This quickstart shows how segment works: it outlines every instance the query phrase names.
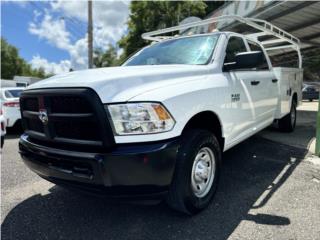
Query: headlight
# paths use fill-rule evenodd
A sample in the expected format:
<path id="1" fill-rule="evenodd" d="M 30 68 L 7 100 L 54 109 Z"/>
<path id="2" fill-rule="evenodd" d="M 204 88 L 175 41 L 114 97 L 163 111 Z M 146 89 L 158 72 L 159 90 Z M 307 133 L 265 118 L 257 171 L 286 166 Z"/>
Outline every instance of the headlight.
<path id="1" fill-rule="evenodd" d="M 107 106 L 113 126 L 114 133 L 117 135 L 147 134 L 164 132 L 169 131 L 174 127 L 175 122 L 170 114 L 161 104 L 157 103 L 129 103 L 127 104 L 117 104 L 107 105 Z"/>

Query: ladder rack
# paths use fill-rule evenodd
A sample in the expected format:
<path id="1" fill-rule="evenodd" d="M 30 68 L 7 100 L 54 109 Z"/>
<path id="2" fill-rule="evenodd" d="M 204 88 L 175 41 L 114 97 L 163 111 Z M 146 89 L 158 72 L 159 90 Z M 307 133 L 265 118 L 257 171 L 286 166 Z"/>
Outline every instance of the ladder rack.
<path id="1" fill-rule="evenodd" d="M 159 35 L 188 29 L 208 25 L 214 23 L 222 22 L 227 23 L 231 20 L 237 21 L 253 28 L 258 32 L 246 34 L 246 36 L 260 42 L 266 51 L 270 51 L 291 48 L 297 51 L 299 59 L 299 68 L 303 67 L 302 66 L 302 59 L 300 49 L 300 40 L 289 33 L 268 22 L 267 21 L 253 18 L 246 18 L 235 15 L 224 15 L 219 17 L 211 18 L 199 21 L 176 26 L 149 32 L 142 34 L 142 39 L 160 42 L 166 39 L 174 38 L 177 36 L 159 36 Z M 272 37 L 271 39 L 259 41 L 259 37 L 263 36 L 267 36 Z"/>

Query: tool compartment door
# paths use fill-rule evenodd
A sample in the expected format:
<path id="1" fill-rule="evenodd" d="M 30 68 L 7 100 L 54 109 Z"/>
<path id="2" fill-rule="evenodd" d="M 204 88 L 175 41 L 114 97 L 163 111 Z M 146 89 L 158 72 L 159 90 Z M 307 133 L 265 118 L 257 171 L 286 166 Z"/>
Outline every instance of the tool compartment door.
<path id="1" fill-rule="evenodd" d="M 286 115 L 290 112 L 291 104 L 291 100 L 294 93 L 297 93 L 298 97 L 298 104 L 299 104 L 302 98 L 302 86 L 303 70 L 298 68 L 293 68 L 275 67 L 277 68 L 273 68 L 274 72 L 275 75 L 278 80 L 278 94 L 279 92 L 278 106 L 275 118 L 279 119 Z"/>

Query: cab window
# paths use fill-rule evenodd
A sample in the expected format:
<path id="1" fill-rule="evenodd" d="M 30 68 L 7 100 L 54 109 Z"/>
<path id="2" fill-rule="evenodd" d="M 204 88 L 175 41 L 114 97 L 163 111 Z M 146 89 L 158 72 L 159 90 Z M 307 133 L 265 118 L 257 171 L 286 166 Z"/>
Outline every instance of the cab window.
<path id="1" fill-rule="evenodd" d="M 241 52 L 247 52 L 247 51 L 246 47 L 242 38 L 238 37 L 230 37 L 226 50 L 226 54 L 225 58 L 224 63 L 230 63 L 235 62 L 235 58 L 236 54 L 240 53 Z"/>
<path id="2" fill-rule="evenodd" d="M 264 53 L 261 47 L 261 46 L 254 42 L 250 41 L 248 41 L 248 44 L 251 51 L 258 51 L 262 52 L 263 58 L 263 59 L 262 63 L 256 66 L 255 70 L 267 70 L 269 69 L 267 61 Z"/>

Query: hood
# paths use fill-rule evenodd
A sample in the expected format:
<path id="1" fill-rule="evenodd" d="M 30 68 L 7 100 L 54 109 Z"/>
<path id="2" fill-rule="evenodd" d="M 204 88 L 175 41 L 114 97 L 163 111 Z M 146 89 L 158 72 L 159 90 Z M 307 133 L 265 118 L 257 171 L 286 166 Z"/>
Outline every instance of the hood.
<path id="1" fill-rule="evenodd" d="M 124 102 L 140 94 L 159 88 L 192 80 L 197 76 L 204 76 L 208 71 L 207 66 L 189 65 L 149 65 L 145 66 L 127 66 L 103 68 L 78 71 L 57 75 L 29 86 L 28 89 L 55 88 L 62 88 L 85 87 L 90 88 L 96 91 L 100 97 L 103 103 L 116 102 Z"/>

